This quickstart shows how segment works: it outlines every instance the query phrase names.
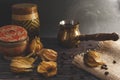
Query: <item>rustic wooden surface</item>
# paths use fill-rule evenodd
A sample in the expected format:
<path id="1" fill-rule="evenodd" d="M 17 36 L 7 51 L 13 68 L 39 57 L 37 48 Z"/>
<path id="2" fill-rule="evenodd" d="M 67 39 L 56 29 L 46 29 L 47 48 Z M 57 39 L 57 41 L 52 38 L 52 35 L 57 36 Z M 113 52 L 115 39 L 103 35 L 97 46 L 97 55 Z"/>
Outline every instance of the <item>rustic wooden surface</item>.
<path id="1" fill-rule="evenodd" d="M 56 50 L 58 53 L 58 61 L 57 59 L 58 65 L 58 72 L 56 76 L 50 78 L 46 78 L 36 72 L 36 70 L 33 71 L 35 72 L 20 74 L 15 74 L 11 72 L 9 68 L 9 63 L 11 62 L 4 60 L 2 55 L 0 55 L 0 80 L 101 80 L 97 78 L 91 74 L 83 70 L 78 68 L 71 63 L 72 61 L 72 56 L 76 54 L 78 54 L 83 51 L 90 48 L 94 48 L 98 45 L 96 45 L 97 42 L 90 41 L 88 42 L 81 42 L 79 46 L 79 47 L 74 48 L 70 49 L 60 47 L 58 44 L 57 40 L 54 38 L 42 38 L 41 40 L 45 48 L 50 48 Z M 36 67 L 38 63 L 39 65 L 40 60 L 38 60 L 35 64 Z"/>

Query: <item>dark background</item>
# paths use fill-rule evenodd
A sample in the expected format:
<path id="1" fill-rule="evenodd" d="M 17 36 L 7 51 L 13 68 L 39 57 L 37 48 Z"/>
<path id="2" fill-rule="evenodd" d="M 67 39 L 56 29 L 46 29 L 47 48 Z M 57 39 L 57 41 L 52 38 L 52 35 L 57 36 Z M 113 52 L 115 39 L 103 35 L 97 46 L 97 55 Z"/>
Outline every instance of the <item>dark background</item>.
<path id="1" fill-rule="evenodd" d="M 7 25 L 7 24 L 11 24 L 11 7 L 13 4 L 20 3 L 24 3 L 28 2 L 30 3 L 34 3 L 38 5 L 39 12 L 41 25 L 40 28 L 40 36 L 43 37 L 56 37 L 59 28 L 58 25 L 59 21 L 63 20 L 64 19 L 71 19 L 78 20 L 80 23 L 80 32 L 83 34 L 95 33 L 104 32 L 115 32 L 120 33 L 120 1 L 118 0 L 0 0 L 0 26 Z"/>

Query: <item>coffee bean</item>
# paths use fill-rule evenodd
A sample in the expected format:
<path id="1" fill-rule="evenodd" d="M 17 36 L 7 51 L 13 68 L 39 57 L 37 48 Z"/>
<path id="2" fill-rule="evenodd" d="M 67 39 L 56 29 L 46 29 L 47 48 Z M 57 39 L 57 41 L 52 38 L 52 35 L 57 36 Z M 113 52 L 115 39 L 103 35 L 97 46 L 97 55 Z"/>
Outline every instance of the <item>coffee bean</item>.
<path id="1" fill-rule="evenodd" d="M 113 60 L 113 64 L 116 64 L 116 62 L 117 61 Z"/>
<path id="2" fill-rule="evenodd" d="M 93 44 L 89 44 L 87 45 L 91 47 L 92 45 Z"/>
<path id="3" fill-rule="evenodd" d="M 110 72 L 106 72 L 103 74 L 107 76 L 109 73 Z"/>
<path id="4" fill-rule="evenodd" d="M 108 70 L 107 65 L 105 64 L 101 66 L 101 70 L 102 69 Z"/>
<path id="5" fill-rule="evenodd" d="M 76 48 L 80 48 L 79 47 L 78 43 L 77 45 L 75 45 Z"/>

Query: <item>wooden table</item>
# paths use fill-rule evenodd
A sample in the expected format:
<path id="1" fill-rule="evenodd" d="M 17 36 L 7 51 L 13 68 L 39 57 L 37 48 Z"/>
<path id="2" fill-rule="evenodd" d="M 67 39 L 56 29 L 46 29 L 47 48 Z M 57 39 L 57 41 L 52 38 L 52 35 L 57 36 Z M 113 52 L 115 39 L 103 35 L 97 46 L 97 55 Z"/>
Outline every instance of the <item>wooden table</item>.
<path id="1" fill-rule="evenodd" d="M 56 50 L 58 53 L 58 61 L 57 59 L 58 67 L 58 72 L 56 76 L 50 78 L 46 78 L 36 72 L 36 70 L 32 71 L 34 72 L 29 73 L 19 74 L 15 74 L 10 71 L 9 64 L 11 62 L 4 60 L 2 54 L 0 57 L 0 80 L 101 80 L 99 79 L 98 79 L 94 76 L 87 72 L 83 70 L 78 68 L 71 63 L 72 61 L 72 56 L 76 54 L 78 54 L 83 51 L 87 49 L 91 48 L 95 49 L 94 48 L 98 46 L 96 44 L 97 42 L 90 41 L 86 42 L 81 42 L 79 46 L 79 47 L 69 49 L 60 47 L 58 44 L 57 39 L 53 38 L 41 38 L 41 40 L 45 48 L 50 48 Z M 35 64 L 36 67 L 39 64 L 40 60 L 38 60 Z"/>

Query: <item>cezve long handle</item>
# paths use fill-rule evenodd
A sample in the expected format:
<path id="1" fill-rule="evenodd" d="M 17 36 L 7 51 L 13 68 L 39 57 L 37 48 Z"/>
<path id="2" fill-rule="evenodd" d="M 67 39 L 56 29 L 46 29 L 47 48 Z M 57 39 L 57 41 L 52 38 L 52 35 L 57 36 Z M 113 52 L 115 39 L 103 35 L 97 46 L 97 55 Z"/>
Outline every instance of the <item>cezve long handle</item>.
<path id="1" fill-rule="evenodd" d="M 97 33 L 97 34 L 83 35 L 78 36 L 77 39 L 77 40 L 84 41 L 92 40 L 99 41 L 111 40 L 115 41 L 119 39 L 119 35 L 116 33 Z"/>

